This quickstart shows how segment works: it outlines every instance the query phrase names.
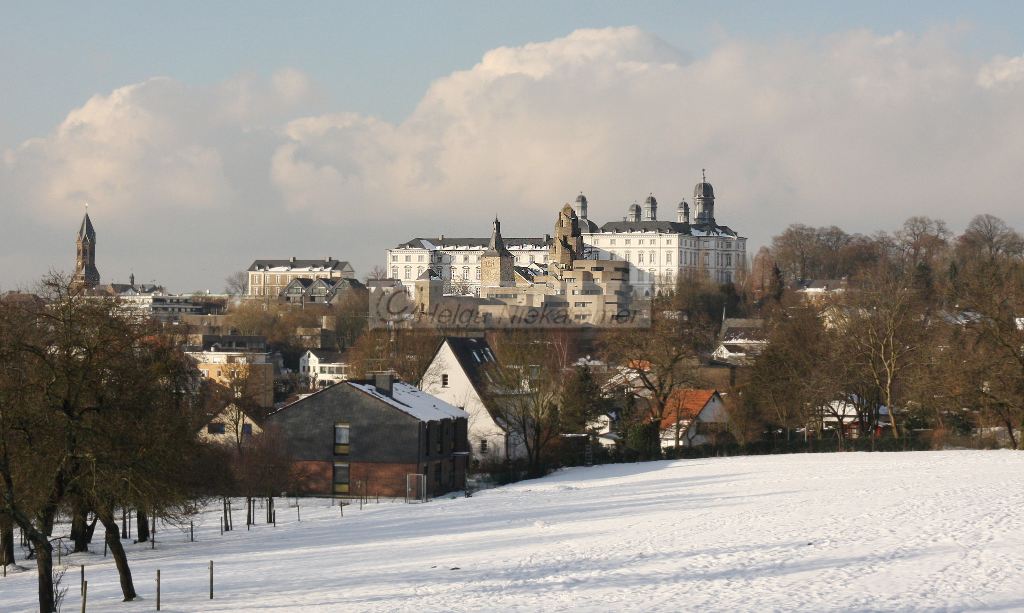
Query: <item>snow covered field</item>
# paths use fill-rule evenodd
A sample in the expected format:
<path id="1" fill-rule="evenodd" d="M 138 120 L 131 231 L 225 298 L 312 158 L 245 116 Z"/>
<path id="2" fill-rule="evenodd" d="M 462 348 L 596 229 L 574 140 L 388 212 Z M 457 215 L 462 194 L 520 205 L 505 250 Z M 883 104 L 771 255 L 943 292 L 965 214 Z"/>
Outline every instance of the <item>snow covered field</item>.
<path id="1" fill-rule="evenodd" d="M 893 454 L 854 453 L 708 459 L 571 469 L 539 480 L 421 505 L 394 503 L 345 508 L 344 519 L 324 501 L 302 501 L 302 523 L 296 523 L 296 509 L 279 500 L 277 528 L 262 524 L 247 533 L 242 513 L 236 511 L 236 531 L 221 537 L 215 515 L 206 516 L 193 544 L 173 527 L 160 530 L 155 552 L 139 544 L 128 549 L 141 601 L 121 604 L 114 565 L 100 553 L 68 557 L 66 611 L 79 611 L 78 564 L 86 564 L 90 611 L 154 611 L 155 572 L 161 568 L 163 611 L 321 610 L 326 611 L 558 611 L 583 610 L 679 611 L 1024 610 L 1024 453 L 1004 451 L 949 451 Z M 35 608 L 35 568 L 0 580 L 0 611 L 27 611 Z M 207 600 L 207 562 L 215 560 L 216 600 Z"/>

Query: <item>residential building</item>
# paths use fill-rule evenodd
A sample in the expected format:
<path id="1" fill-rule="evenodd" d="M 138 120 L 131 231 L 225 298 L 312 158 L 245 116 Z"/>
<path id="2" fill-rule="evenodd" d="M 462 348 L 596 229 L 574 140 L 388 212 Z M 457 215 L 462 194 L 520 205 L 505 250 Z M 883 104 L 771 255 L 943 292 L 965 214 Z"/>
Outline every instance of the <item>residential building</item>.
<path id="1" fill-rule="evenodd" d="M 722 396 L 715 390 L 689 389 L 681 389 L 674 392 L 667 401 L 661 422 L 661 445 L 663 449 L 677 447 L 693 447 L 708 444 L 717 444 L 722 442 L 721 436 L 728 435 L 728 415 Z"/>
<path id="2" fill-rule="evenodd" d="M 210 419 L 198 434 L 200 440 L 204 442 L 240 446 L 246 443 L 253 437 L 262 433 L 262 429 L 257 421 L 249 414 L 235 404 L 230 404 L 219 413 Z"/>
<path id="3" fill-rule="evenodd" d="M 408 475 L 425 474 L 426 495 L 435 496 L 464 488 L 468 458 L 467 413 L 411 385 L 396 380 L 392 373 L 379 373 L 369 381 L 347 381 L 323 389 L 274 412 L 266 419 L 265 426 L 275 428 L 293 459 L 293 473 L 300 475 L 299 492 L 318 495 L 403 497 L 407 495 Z"/>
<path id="4" fill-rule="evenodd" d="M 768 341 L 763 319 L 726 318 L 723 322 L 717 345 L 711 356 L 711 362 L 718 364 L 732 366 L 746 366 L 750 364 L 751 359 L 760 353 L 766 345 Z"/>
<path id="5" fill-rule="evenodd" d="M 191 335 L 185 352 L 193 361 L 203 377 L 232 391 L 237 397 L 246 396 L 248 400 L 260 407 L 268 408 L 273 406 L 275 365 L 266 349 L 266 340 L 262 337 L 235 336 L 223 335 Z"/>
<path id="6" fill-rule="evenodd" d="M 329 305 L 338 302 L 352 290 L 365 290 L 366 286 L 354 278 L 317 278 L 295 277 L 282 290 L 278 298 L 281 302 L 303 306 L 308 304 L 313 305 Z"/>
<path id="7" fill-rule="evenodd" d="M 328 279 L 355 278 L 354 268 L 346 261 L 341 261 L 328 257 L 318 260 L 302 260 L 292 257 L 285 260 L 264 259 L 254 261 L 248 269 L 248 282 L 246 292 L 247 297 L 260 297 L 277 300 L 284 288 L 295 279 Z"/>
<path id="8" fill-rule="evenodd" d="M 438 347 L 418 384 L 420 389 L 450 404 L 466 411 L 468 415 L 468 440 L 474 462 L 486 464 L 525 457 L 525 450 L 517 436 L 510 434 L 501 419 L 484 400 L 486 393 L 487 368 L 495 365 L 496 357 L 484 338 L 446 337 Z"/>
<path id="9" fill-rule="evenodd" d="M 299 362 L 299 373 L 306 381 L 310 389 L 322 388 L 348 380 L 350 364 L 346 361 L 343 353 L 319 349 L 309 349 L 301 356 Z"/>

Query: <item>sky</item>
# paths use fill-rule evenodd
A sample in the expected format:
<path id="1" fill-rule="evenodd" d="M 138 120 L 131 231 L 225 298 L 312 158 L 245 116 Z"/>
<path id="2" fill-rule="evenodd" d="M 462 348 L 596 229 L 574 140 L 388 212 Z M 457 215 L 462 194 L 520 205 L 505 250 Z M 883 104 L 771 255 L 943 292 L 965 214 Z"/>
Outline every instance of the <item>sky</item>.
<path id="1" fill-rule="evenodd" d="M 839 226 L 850 232 L 894 231 L 911 214 L 941 217 L 959 232 L 976 213 L 992 213 L 1024 231 L 1024 4 L 1015 2 L 664 2 L 565 2 L 500 3 L 186 2 L 0 3 L 0 290 L 29 286 L 48 271 L 73 269 L 75 236 L 86 201 L 98 234 L 97 264 L 104 282 L 156 281 L 175 291 L 222 290 L 225 277 L 259 258 L 337 258 L 351 261 L 361 277 L 383 262 L 385 249 L 416 236 L 485 236 L 496 214 L 507 236 L 549 233 L 560 205 L 585 191 L 594 221 L 620 220 L 628 205 L 653 193 L 660 202 L 659 218 L 670 218 L 706 168 L 717 194 L 717 219 L 749 237 L 751 254 L 791 223 Z"/>

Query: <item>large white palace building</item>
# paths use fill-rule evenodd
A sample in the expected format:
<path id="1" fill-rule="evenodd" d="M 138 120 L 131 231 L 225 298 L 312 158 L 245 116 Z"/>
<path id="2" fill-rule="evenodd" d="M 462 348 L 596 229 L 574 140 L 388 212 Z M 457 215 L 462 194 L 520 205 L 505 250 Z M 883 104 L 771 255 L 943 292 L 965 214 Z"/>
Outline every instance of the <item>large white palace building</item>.
<path id="1" fill-rule="evenodd" d="M 717 224 L 715 216 L 715 197 L 712 185 L 703 179 L 694 187 L 692 219 L 690 204 L 683 200 L 676 208 L 674 221 L 658 220 L 658 202 L 652 194 L 641 205 L 633 203 L 621 221 L 608 222 L 600 226 L 588 218 L 588 199 L 581 193 L 572 205 L 578 218 L 587 259 L 620 260 L 630 263 L 630 283 L 638 293 L 648 295 L 661 286 L 672 286 L 681 275 L 696 274 L 720 283 L 733 282 L 746 267 L 746 239 L 727 226 Z M 415 238 L 386 251 L 387 267 L 391 277 L 400 280 L 409 293 L 413 291 L 415 280 L 429 268 L 445 280 L 447 291 L 479 294 L 481 273 L 481 256 L 487 248 L 488 238 Z M 507 238 L 504 243 L 515 258 L 515 266 L 546 265 L 553 241 L 549 235 L 530 238 Z"/>

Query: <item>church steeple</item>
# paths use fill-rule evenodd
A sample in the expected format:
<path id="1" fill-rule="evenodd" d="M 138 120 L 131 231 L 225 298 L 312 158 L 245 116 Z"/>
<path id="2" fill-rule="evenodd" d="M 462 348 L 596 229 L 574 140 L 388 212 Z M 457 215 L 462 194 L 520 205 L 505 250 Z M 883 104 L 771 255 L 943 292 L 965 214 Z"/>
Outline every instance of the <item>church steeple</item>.
<path id="1" fill-rule="evenodd" d="M 72 287 L 80 289 L 92 289 L 100 284 L 100 276 L 95 264 L 96 233 L 88 213 L 88 205 L 86 205 L 86 211 L 81 223 L 76 242 L 76 264 L 75 271 L 72 281 Z"/>

